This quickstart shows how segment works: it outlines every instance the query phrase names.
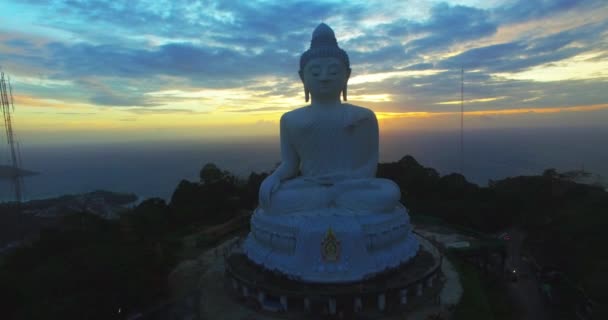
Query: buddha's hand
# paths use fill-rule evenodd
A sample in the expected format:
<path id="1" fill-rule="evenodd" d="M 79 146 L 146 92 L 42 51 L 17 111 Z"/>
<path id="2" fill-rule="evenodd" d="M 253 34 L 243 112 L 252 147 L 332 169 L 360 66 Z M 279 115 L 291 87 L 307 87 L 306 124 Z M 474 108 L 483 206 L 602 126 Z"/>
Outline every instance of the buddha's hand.
<path id="1" fill-rule="evenodd" d="M 305 180 L 313 182 L 323 186 L 331 186 L 335 184 L 349 179 L 349 176 L 345 174 L 339 173 L 335 173 L 337 174 L 330 174 L 312 177 L 309 177 L 305 178 Z"/>
<path id="2" fill-rule="evenodd" d="M 268 208 L 270 205 L 271 195 L 279 188 L 281 181 L 277 176 L 271 174 L 263 181 L 260 187 L 259 196 L 259 201 L 260 205 L 264 208 Z"/>

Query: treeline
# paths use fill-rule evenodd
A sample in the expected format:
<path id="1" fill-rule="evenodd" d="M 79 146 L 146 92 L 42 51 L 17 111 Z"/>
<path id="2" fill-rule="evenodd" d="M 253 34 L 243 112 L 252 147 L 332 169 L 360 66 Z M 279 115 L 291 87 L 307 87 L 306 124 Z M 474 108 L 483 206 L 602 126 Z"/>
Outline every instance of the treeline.
<path id="1" fill-rule="evenodd" d="M 183 237 L 204 227 L 226 222 L 243 210 L 251 210 L 256 204 L 259 185 L 267 174 L 252 173 L 245 182 L 211 164 L 207 164 L 201 169 L 199 182 L 181 181 L 174 192 L 170 202 L 157 198 L 148 199 L 122 214 L 118 220 L 106 220 L 86 212 L 71 213 L 62 217 L 57 227 L 43 229 L 36 240 L 0 258 L 0 319 L 124 319 L 129 315 L 145 310 L 159 301 L 169 298 L 167 276 L 176 264 Z"/>
<path id="2" fill-rule="evenodd" d="M 127 312 L 146 305 L 165 295 L 167 289 L 166 276 L 174 263 L 173 250 L 169 243 L 158 238 L 145 238 L 133 237 L 125 231 L 120 223 L 106 220 L 91 214 L 82 213 L 68 215 L 62 218 L 61 228 L 45 229 L 41 232 L 38 239 L 29 245 L 20 248 L 4 257 L 0 269 L 0 305 L 3 319 L 123 319 Z"/>
<path id="3" fill-rule="evenodd" d="M 450 223 L 474 228 L 486 232 L 495 232 L 511 226 L 517 226 L 532 230 L 543 228 L 558 221 L 564 215 L 575 215 L 582 210 L 588 214 L 579 213 L 578 218 L 586 221 L 603 209 L 608 208 L 608 195 L 602 186 L 581 184 L 575 182 L 576 177 L 587 173 L 575 171 L 562 174 L 553 169 L 548 169 L 540 175 L 512 177 L 497 181 L 490 181 L 486 188 L 469 182 L 460 174 L 454 173 L 442 176 L 434 169 L 422 166 L 412 156 L 406 156 L 396 162 L 379 164 L 378 176 L 394 180 L 401 188 L 403 202 L 411 213 L 437 216 Z"/>
<path id="4" fill-rule="evenodd" d="M 211 163 L 201 169 L 198 181 L 180 181 L 169 202 L 156 198 L 148 199 L 122 215 L 118 221 L 109 221 L 84 213 L 65 216 L 60 228 L 47 229 L 41 233 L 38 240 L 0 259 L 0 304 L 3 319 L 121 319 L 168 296 L 167 275 L 177 262 L 182 238 L 205 227 L 224 223 L 245 210 L 253 210 L 257 205 L 259 186 L 268 173 L 252 173 L 244 181 Z M 608 261 L 606 251 L 600 248 L 608 239 L 602 228 L 608 225 L 605 213 L 608 206 L 608 196 L 601 187 L 576 184 L 570 176 L 547 170 L 543 175 L 511 178 L 493 182 L 487 187 L 476 186 L 457 173 L 440 176 L 436 170 L 422 166 L 410 155 L 396 162 L 378 164 L 378 176 L 394 180 L 401 188 L 403 202 L 412 214 L 434 215 L 450 223 L 487 232 L 493 232 L 515 225 L 526 229 L 533 245 L 547 252 L 547 259 L 564 265 L 565 271 L 572 272 L 584 287 L 596 297 L 606 301 L 600 287 L 607 287 L 604 269 Z"/>
<path id="5" fill-rule="evenodd" d="M 475 229 L 487 233 L 492 233 L 514 226 L 525 229 L 527 236 L 523 247 L 536 258 L 541 265 L 554 267 L 564 272 L 599 305 L 604 305 L 608 298 L 608 251 L 604 248 L 608 241 L 608 194 L 603 186 L 577 183 L 578 178 L 584 178 L 588 173 L 580 170 L 561 173 L 549 168 L 539 175 L 512 177 L 497 181 L 490 181 L 488 187 L 481 187 L 469 182 L 460 174 L 439 175 L 436 170 L 420 165 L 412 156 L 406 156 L 397 162 L 379 164 L 378 175 L 396 181 L 401 188 L 403 202 L 412 214 L 433 215 L 453 224 Z"/>

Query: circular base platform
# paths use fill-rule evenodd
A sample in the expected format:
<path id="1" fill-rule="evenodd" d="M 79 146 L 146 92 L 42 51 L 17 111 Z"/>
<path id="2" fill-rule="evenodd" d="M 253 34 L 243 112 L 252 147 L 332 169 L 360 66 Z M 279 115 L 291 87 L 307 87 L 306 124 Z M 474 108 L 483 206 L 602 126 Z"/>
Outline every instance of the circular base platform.
<path id="1" fill-rule="evenodd" d="M 357 314 L 372 318 L 384 317 L 391 314 L 401 313 L 410 310 L 421 303 L 436 300 L 441 289 L 440 278 L 442 257 L 437 249 L 425 239 L 417 237 L 421 247 L 417 255 L 406 263 L 372 278 L 357 282 L 333 284 L 304 282 L 290 279 L 277 272 L 270 271 L 250 260 L 245 254 L 236 252 L 229 255 L 225 261 L 226 285 L 233 298 L 239 302 L 263 313 L 282 314 L 292 318 L 316 316 L 343 316 L 347 319 Z"/>
<path id="2" fill-rule="evenodd" d="M 250 232 L 242 246 L 244 252 L 250 260 L 268 270 L 280 272 L 289 278 L 300 282 L 319 283 L 348 283 L 359 282 L 400 266 L 415 256 L 419 248 L 419 243 L 412 233 L 412 229 L 406 208 L 400 204 L 392 210 L 380 213 L 368 212 L 352 212 L 343 208 L 326 208 L 287 215 L 269 215 L 258 207 L 251 218 Z"/>

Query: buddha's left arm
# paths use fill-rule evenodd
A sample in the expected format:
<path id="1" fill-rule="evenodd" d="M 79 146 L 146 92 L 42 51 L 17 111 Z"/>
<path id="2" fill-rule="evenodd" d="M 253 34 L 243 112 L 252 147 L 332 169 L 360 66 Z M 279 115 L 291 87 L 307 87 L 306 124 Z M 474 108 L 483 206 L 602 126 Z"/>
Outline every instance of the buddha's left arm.
<path id="1" fill-rule="evenodd" d="M 376 176 L 377 167 L 379 158 L 379 131 L 378 122 L 375 115 L 372 111 L 372 116 L 361 123 L 361 127 L 359 129 L 366 133 L 366 138 L 362 145 L 367 151 L 368 157 L 364 164 L 353 172 L 353 178 L 372 178 Z"/>

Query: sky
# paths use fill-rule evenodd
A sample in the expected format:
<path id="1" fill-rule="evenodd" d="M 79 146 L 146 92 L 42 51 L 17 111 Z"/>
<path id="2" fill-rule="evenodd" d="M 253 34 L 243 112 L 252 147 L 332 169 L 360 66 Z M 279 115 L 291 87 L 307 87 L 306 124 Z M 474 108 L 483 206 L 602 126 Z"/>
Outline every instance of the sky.
<path id="1" fill-rule="evenodd" d="M 305 105 L 303 88 L 297 74 L 300 56 L 309 46 L 313 29 L 323 21 L 334 29 L 339 45 L 349 53 L 352 71 L 349 83 L 349 102 L 373 109 L 380 121 L 381 135 L 404 131 L 446 131 L 460 128 L 461 70 L 464 81 L 464 122 L 466 129 L 604 127 L 608 120 L 608 7 L 604 1 L 555 0 L 369 1 L 186 1 L 175 0 L 117 1 L 5 1 L 0 1 L 0 68 L 11 78 L 15 104 L 14 123 L 19 140 L 30 145 L 66 145 L 183 139 L 220 141 L 231 137 L 277 137 L 279 119 L 282 113 Z"/>

